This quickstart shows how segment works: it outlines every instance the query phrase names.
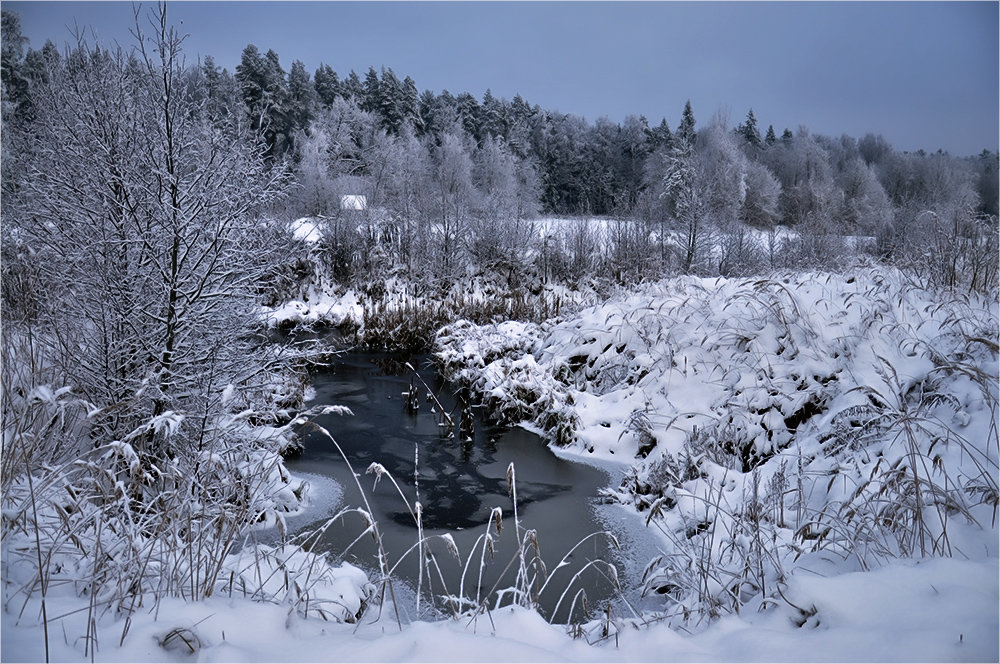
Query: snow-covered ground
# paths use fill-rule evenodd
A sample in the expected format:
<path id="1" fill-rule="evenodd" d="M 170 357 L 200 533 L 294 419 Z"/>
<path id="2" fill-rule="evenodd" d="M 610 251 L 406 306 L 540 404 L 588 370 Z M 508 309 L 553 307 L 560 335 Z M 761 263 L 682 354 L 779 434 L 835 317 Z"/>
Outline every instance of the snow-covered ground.
<path id="1" fill-rule="evenodd" d="M 646 591 L 663 596 L 662 620 L 684 627 L 752 607 L 793 604 L 809 624 L 811 609 L 788 595 L 788 583 L 835 561 L 823 574 L 833 578 L 941 555 L 977 562 L 977 583 L 997 597 L 997 302 L 924 290 L 897 272 L 862 267 L 846 274 L 805 274 L 769 279 L 677 279 L 645 287 L 639 292 L 542 325 L 512 323 L 478 326 L 462 321 L 441 330 L 436 353 L 446 375 L 472 390 L 496 417 L 512 422 L 525 420 L 570 454 L 634 463 L 634 469 L 614 496 L 642 513 L 662 536 L 663 555 L 647 568 Z M 996 645 L 997 624 L 988 635 Z"/>
<path id="2" fill-rule="evenodd" d="M 535 428 L 562 444 L 559 453 L 634 465 L 612 497 L 655 529 L 663 552 L 646 573 L 649 595 L 638 617 L 621 607 L 593 607 L 592 622 L 579 626 L 550 625 L 529 608 L 503 607 L 475 617 L 398 624 L 390 598 L 376 607 L 371 580 L 349 565 L 335 566 L 296 547 L 250 547 L 227 558 L 213 594 L 196 602 L 169 595 L 131 613 L 94 605 L 72 570 L 56 566 L 45 592 L 46 639 L 41 591 L 22 592 L 31 581 L 31 533 L 4 533 L 2 661 L 42 661 L 69 661 L 90 659 L 88 634 L 96 635 L 97 661 L 997 661 L 1000 595 L 997 518 L 997 302 L 974 297 L 949 296 L 920 289 L 896 272 L 859 268 L 848 274 L 809 274 L 758 280 L 675 279 L 545 323 L 453 324 L 440 333 L 437 352 L 446 374 L 474 389 L 497 416 Z"/>
<path id="3" fill-rule="evenodd" d="M 363 309 L 355 293 L 351 291 L 339 296 L 335 296 L 312 289 L 307 301 L 295 300 L 288 301 L 277 307 L 261 307 L 260 315 L 266 327 L 271 328 L 303 325 L 308 326 L 317 325 L 338 326 L 363 320 Z"/>
<path id="4" fill-rule="evenodd" d="M 790 600 L 817 611 L 799 627 L 800 615 L 788 605 L 724 617 L 703 631 L 692 634 L 661 625 L 634 627 L 634 622 L 614 618 L 604 639 L 605 622 L 597 621 L 576 639 L 566 627 L 549 625 L 537 613 L 521 608 L 500 609 L 471 622 L 467 619 L 397 625 L 387 606 L 380 621 L 367 617 L 358 624 L 345 624 L 298 616 L 287 604 L 223 596 L 192 603 L 176 599 L 164 600 L 155 613 L 143 609 L 132 615 L 127 636 L 120 644 L 125 618 L 106 615 L 100 622 L 97 661 L 132 662 L 197 661 L 262 662 L 377 661 L 391 662 L 692 661 L 996 661 L 998 656 L 996 560 L 935 559 L 924 561 L 904 561 L 869 573 L 797 574 L 789 585 Z M 45 648 L 37 601 L 23 609 L 19 602 L 3 612 L 0 659 L 6 662 L 45 661 Z M 82 639 L 67 636 L 83 634 L 88 604 L 65 587 L 49 595 L 49 613 L 80 611 L 51 626 L 49 640 L 51 661 L 85 661 Z"/>

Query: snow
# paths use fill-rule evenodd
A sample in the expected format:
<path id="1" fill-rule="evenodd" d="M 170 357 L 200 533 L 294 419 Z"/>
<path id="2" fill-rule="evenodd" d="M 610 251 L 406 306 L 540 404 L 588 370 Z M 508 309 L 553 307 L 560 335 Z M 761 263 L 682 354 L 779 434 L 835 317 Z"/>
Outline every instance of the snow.
<path id="1" fill-rule="evenodd" d="M 548 625 L 537 613 L 521 608 L 504 608 L 471 622 L 467 619 L 412 623 L 398 627 L 386 606 L 379 621 L 344 624 L 300 617 L 285 604 L 257 602 L 237 596 L 217 596 L 197 603 L 165 598 L 156 613 L 141 610 L 132 616 L 127 638 L 119 645 L 125 619 L 106 616 L 100 623 L 98 661 L 218 661 L 235 662 L 374 661 L 556 662 L 561 661 L 997 661 L 998 592 L 996 560 L 933 559 L 925 561 L 904 561 L 869 573 L 798 574 L 789 582 L 789 600 L 816 613 L 797 626 L 801 618 L 791 606 L 724 617 L 703 631 L 692 634 L 655 625 L 637 629 L 621 618 L 610 624 L 611 637 L 588 646 L 602 636 L 603 620 L 589 626 L 593 633 L 574 639 L 565 627 Z M 2 614 L 2 661 L 44 661 L 45 654 L 36 601 L 27 607 L 19 621 L 14 610 Z M 65 638 L 61 630 L 50 630 L 51 661 L 84 661 L 83 644 Z M 196 655 L 159 646 L 165 635 L 178 628 L 191 629 L 201 644 Z M 57 590 L 49 598 L 49 606 L 86 608 L 85 601 Z M 66 634 L 83 633 L 86 610 L 64 619 L 81 627 L 66 627 Z"/>
<path id="2" fill-rule="evenodd" d="M 289 226 L 295 238 L 310 244 L 316 244 L 321 240 L 323 232 L 322 223 L 321 219 L 313 217 L 303 217 L 292 222 Z"/>
<path id="3" fill-rule="evenodd" d="M 995 562 L 997 479 L 997 301 L 926 291 L 894 271 L 860 267 L 849 274 L 802 274 L 766 279 L 680 279 L 653 284 L 561 320 L 515 328 L 457 322 L 438 333 L 436 356 L 445 375 L 474 391 L 492 414 L 513 424 L 523 419 L 569 456 L 635 464 L 616 493 L 618 501 L 642 513 L 661 536 L 663 556 L 646 571 L 646 592 L 664 593 L 665 621 L 678 626 L 697 625 L 751 604 L 784 604 L 783 585 L 817 555 L 842 559 L 832 574 L 890 567 L 898 561 L 940 554 Z M 996 588 L 996 570 L 980 578 Z M 913 477 L 922 489 L 914 509 Z"/>
<path id="4" fill-rule="evenodd" d="M 307 326 L 316 325 L 340 326 L 347 322 L 355 322 L 363 319 L 363 309 L 356 294 L 351 290 L 340 296 L 312 292 L 307 302 L 296 300 L 291 300 L 277 307 L 261 307 L 259 312 L 265 326 L 269 328 L 285 327 L 301 325 Z"/>
<path id="5" fill-rule="evenodd" d="M 462 320 L 440 331 L 435 352 L 445 374 L 474 391 L 496 417 L 548 435 L 559 455 L 616 464 L 625 479 L 612 495 L 619 503 L 599 506 L 602 518 L 655 531 L 663 560 L 648 567 L 650 595 L 637 604 L 639 618 L 620 605 L 592 608 L 593 621 L 581 626 L 549 625 L 536 612 L 520 607 L 493 608 L 488 614 L 397 624 L 392 599 L 358 568 L 273 539 L 275 531 L 253 531 L 245 546 L 226 557 L 213 593 L 197 602 L 167 595 L 130 613 L 96 607 L 98 661 L 998 661 L 1000 639 L 1000 547 L 994 503 L 997 477 L 997 302 L 973 296 L 954 298 L 920 288 L 894 271 L 862 267 L 848 273 L 788 275 L 764 280 L 675 278 L 541 324 L 513 322 L 479 326 Z M 46 657 L 40 594 L 23 592 L 33 579 L 33 543 L 28 532 L 4 530 L 0 660 L 41 661 Z M 288 476 L 272 451 L 285 433 L 281 427 L 255 427 L 252 434 L 269 442 L 239 472 L 265 468 L 266 527 L 315 518 L 335 518 L 344 494 L 340 487 Z M 91 599 L 57 558 L 45 597 L 52 661 L 85 661 Z M 359 297 L 311 293 L 308 299 L 263 312 L 270 325 L 361 319 Z M 887 472 L 896 465 L 920 474 L 929 494 L 953 498 L 946 510 L 925 505 L 919 538 L 899 527 L 866 532 L 863 525 L 890 518 L 907 505 L 906 475 Z M 29 508 L 23 481 L 5 499 L 4 524 L 20 519 Z M 130 450 L 125 442 L 106 447 L 111 462 L 128 467 Z M 56 408 L 67 395 L 41 389 L 29 397 Z M 225 426 L 234 436 L 252 433 L 237 413 Z M 648 559 L 625 571 L 636 586 Z M 167 418 L 149 425 L 170 432 Z"/>

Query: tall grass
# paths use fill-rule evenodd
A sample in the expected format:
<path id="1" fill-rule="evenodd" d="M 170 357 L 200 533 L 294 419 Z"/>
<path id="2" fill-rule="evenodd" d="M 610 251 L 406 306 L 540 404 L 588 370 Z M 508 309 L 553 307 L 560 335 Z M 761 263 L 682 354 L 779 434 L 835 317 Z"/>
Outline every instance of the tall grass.
<path id="1" fill-rule="evenodd" d="M 599 425 L 619 430 L 617 453 L 633 439 L 638 459 L 615 496 L 644 512 L 665 543 L 664 554 L 650 564 L 644 579 L 645 593 L 663 599 L 661 618 L 677 624 L 701 623 L 744 608 L 788 604 L 787 581 L 796 568 L 832 554 L 866 570 L 900 557 L 966 555 L 954 536 L 956 524 L 996 528 L 1000 442 L 998 437 L 997 304 L 995 297 L 938 288 L 904 273 L 866 265 L 841 274 L 789 274 L 738 280 L 680 279 L 646 287 L 640 293 L 585 310 L 569 319 L 517 331 L 494 325 L 453 324 L 439 334 L 436 355 L 445 372 L 480 397 L 491 413 L 529 419 L 554 441 L 587 451 L 587 418 L 576 411 L 577 394 L 588 393 L 587 404 L 613 393 Z M 705 396 L 703 405 L 686 398 L 686 391 Z M 544 426 L 557 418 L 569 431 Z"/>

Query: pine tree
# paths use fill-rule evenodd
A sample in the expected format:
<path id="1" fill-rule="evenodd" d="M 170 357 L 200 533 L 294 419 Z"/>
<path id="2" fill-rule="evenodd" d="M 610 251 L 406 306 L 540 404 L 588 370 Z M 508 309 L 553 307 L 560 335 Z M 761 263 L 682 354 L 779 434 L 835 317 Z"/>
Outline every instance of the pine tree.
<path id="1" fill-rule="evenodd" d="M 420 111 L 420 99 L 415 81 L 410 76 L 406 76 L 403 82 L 402 91 L 402 113 L 403 123 L 412 126 L 416 134 L 420 135 L 423 131 L 423 120 Z"/>
<path id="2" fill-rule="evenodd" d="M 211 123 L 222 123 L 227 121 L 239 101 L 238 85 L 233 77 L 227 70 L 219 69 L 211 55 L 206 57 L 202 67 L 206 97 L 206 111 Z"/>
<path id="3" fill-rule="evenodd" d="M 248 44 L 243 50 L 240 63 L 236 68 L 236 77 L 239 84 L 242 97 L 251 121 L 251 128 L 257 130 L 261 128 L 265 121 L 265 90 L 266 82 L 265 65 L 257 47 L 253 44 Z"/>
<path id="4" fill-rule="evenodd" d="M 520 159 L 525 159 L 532 148 L 531 128 L 533 112 L 529 104 L 518 94 L 514 98 L 508 108 L 508 118 L 507 143 L 512 152 Z"/>
<path id="5" fill-rule="evenodd" d="M 474 138 L 478 144 L 481 138 L 483 122 L 482 121 L 482 111 L 475 97 L 466 92 L 459 95 L 456 99 L 459 118 L 465 132 Z"/>
<path id="6" fill-rule="evenodd" d="M 502 101 L 494 97 L 488 88 L 483 96 L 482 111 L 482 131 L 484 138 L 491 137 L 501 137 L 506 138 L 507 134 L 507 114 L 505 106 Z"/>
<path id="7" fill-rule="evenodd" d="M 792 132 L 787 128 L 783 132 L 781 139 L 784 143 L 789 143 L 793 140 L 794 136 Z"/>
<path id="8" fill-rule="evenodd" d="M 773 145 L 777 140 L 774 130 L 773 125 L 769 125 L 765 138 L 765 143 L 769 146 Z"/>
<path id="9" fill-rule="evenodd" d="M 352 70 L 346 79 L 342 82 L 341 89 L 341 93 L 343 97 L 353 100 L 357 104 L 364 98 L 364 87 L 357 73 Z"/>
<path id="10" fill-rule="evenodd" d="M 685 105 L 681 121 L 678 127 L 677 134 L 678 138 L 690 145 L 694 144 L 696 135 L 695 126 L 695 120 L 692 109 L 690 100 L 688 100 Z"/>
<path id="11" fill-rule="evenodd" d="M 378 74 L 374 68 L 371 66 L 365 76 L 362 90 L 363 90 L 359 105 L 362 110 L 375 113 L 379 112 L 382 104 L 382 96 L 381 85 Z"/>
<path id="12" fill-rule="evenodd" d="M 333 68 L 326 64 L 321 63 L 315 72 L 313 78 L 313 83 L 319 102 L 324 108 L 328 108 L 341 93 L 339 79 L 336 72 Z"/>
<path id="13" fill-rule="evenodd" d="M 744 139 L 747 143 L 755 147 L 760 147 L 762 143 L 757 124 L 752 108 L 748 112 L 745 122 L 737 127 L 737 131 Z"/>
<path id="14" fill-rule="evenodd" d="M 286 74 L 280 64 L 279 55 L 273 49 L 269 49 L 263 58 L 264 72 L 264 98 L 268 120 L 265 133 L 271 146 L 271 156 L 276 156 L 289 147 L 293 124 L 290 101 L 290 96 Z"/>
<path id="15" fill-rule="evenodd" d="M 24 58 L 24 46 L 29 40 L 21 34 L 20 16 L 13 12 L 3 9 L 0 30 L 2 41 L 0 45 L 0 79 L 2 83 L 4 101 L 16 104 L 21 103 L 26 100 L 28 92 L 28 82 L 23 78 L 21 70 Z"/>
<path id="16" fill-rule="evenodd" d="M 514 120 L 520 120 L 528 122 L 533 114 L 531 106 L 522 98 L 520 94 L 516 94 L 510 105 L 510 114 Z"/>
<path id="17" fill-rule="evenodd" d="M 436 120 L 436 95 L 429 89 L 420 94 L 418 107 L 419 109 L 420 125 L 418 135 L 435 132 L 437 127 Z"/>
<path id="18" fill-rule="evenodd" d="M 314 112 L 317 100 L 317 96 L 309 74 L 300 60 L 293 61 L 288 77 L 288 84 L 290 103 L 289 110 L 292 130 L 302 130 L 306 129 L 314 116 Z"/>
<path id="19" fill-rule="evenodd" d="M 381 117 L 383 127 L 391 134 L 398 134 L 404 120 L 404 94 L 402 84 L 391 68 L 383 68 L 379 85 L 379 104 L 378 111 Z"/>
<path id="20" fill-rule="evenodd" d="M 650 136 L 650 143 L 652 150 L 662 147 L 667 148 L 671 147 L 673 139 L 673 134 L 666 119 L 664 117 L 658 126 L 649 130 Z"/>
<path id="21" fill-rule="evenodd" d="M 440 138 L 441 132 L 451 131 L 455 128 L 452 126 L 460 122 L 456 99 L 446 88 L 436 97 L 434 105 L 434 134 Z"/>

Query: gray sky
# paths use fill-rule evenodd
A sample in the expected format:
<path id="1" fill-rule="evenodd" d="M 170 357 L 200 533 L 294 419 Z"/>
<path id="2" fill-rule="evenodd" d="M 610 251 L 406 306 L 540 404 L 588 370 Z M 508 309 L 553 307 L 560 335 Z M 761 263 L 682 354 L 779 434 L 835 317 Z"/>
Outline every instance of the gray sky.
<path id="1" fill-rule="evenodd" d="M 998 2 L 443 2 L 172 2 L 168 6 L 168 17 L 189 35 L 185 50 L 189 59 L 209 55 L 232 72 L 246 43 L 276 50 L 286 71 L 297 58 L 312 72 L 323 61 L 343 76 L 353 69 L 363 76 L 369 66 L 390 66 L 401 79 L 410 74 L 421 90 L 482 93 L 489 87 L 495 96 L 511 99 L 517 93 L 543 108 L 620 122 L 628 114 L 643 114 L 655 125 L 663 116 L 675 128 L 688 98 L 701 125 L 720 109 L 735 126 L 752 106 L 763 131 L 771 123 L 777 132 L 805 125 L 814 133 L 831 135 L 881 133 L 899 150 L 946 150 L 961 156 L 999 147 Z M 122 2 L 3 2 L 3 7 L 21 14 L 24 34 L 37 49 L 49 38 L 61 45 L 70 40 L 72 22 L 93 28 L 102 42 L 131 43 L 132 5 Z"/>

